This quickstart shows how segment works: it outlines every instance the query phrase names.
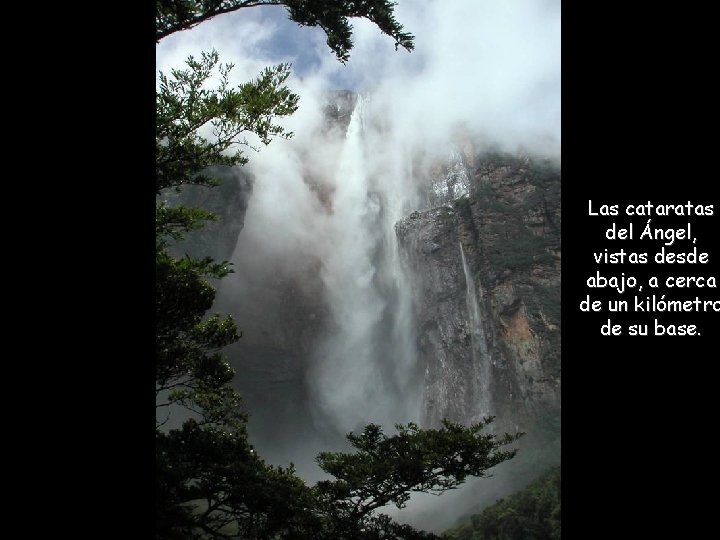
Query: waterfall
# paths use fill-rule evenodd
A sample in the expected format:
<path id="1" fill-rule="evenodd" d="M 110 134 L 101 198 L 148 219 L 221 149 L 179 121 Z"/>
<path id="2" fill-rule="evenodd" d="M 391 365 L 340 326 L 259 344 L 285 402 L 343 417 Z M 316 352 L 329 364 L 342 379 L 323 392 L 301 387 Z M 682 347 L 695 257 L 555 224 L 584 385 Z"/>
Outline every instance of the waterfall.
<path id="1" fill-rule="evenodd" d="M 412 378 L 409 374 L 416 361 L 412 325 L 407 315 L 410 308 L 409 294 L 404 284 L 393 226 L 397 214 L 387 207 L 394 205 L 383 184 L 385 179 L 379 179 L 367 170 L 373 165 L 373 156 L 366 153 L 364 126 L 366 101 L 360 95 L 351 116 L 338 164 L 332 208 L 326 232 L 330 246 L 324 259 L 321 274 L 332 316 L 332 324 L 326 337 L 317 349 L 315 368 L 308 379 L 317 399 L 317 406 L 324 420 L 329 420 L 336 429 L 346 431 L 373 422 L 390 425 L 399 421 L 416 420 L 419 416 L 418 391 L 406 389 Z M 408 411 L 414 407 L 418 412 Z"/>
<path id="2" fill-rule="evenodd" d="M 460 250 L 463 269 L 466 285 L 466 303 L 468 315 L 468 321 L 471 339 L 471 343 L 474 379 L 472 382 L 475 394 L 475 401 L 477 408 L 476 420 L 491 414 L 490 407 L 490 369 L 491 361 L 482 313 L 480 309 L 478 298 L 482 299 L 482 291 L 480 287 L 476 293 L 475 283 L 469 269 L 462 244 L 460 242 Z"/>

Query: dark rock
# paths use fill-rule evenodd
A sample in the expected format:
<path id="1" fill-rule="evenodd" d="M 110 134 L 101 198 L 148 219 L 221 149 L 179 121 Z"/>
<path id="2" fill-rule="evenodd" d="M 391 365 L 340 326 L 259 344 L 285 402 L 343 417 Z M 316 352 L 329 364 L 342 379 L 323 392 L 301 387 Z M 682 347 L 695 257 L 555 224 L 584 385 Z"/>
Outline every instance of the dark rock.
<path id="1" fill-rule="evenodd" d="M 533 424 L 534 420 L 560 407 L 560 246 L 560 172 L 550 164 L 504 155 L 500 164 L 491 156 L 477 156 L 479 164 L 470 180 L 470 197 L 447 201 L 456 211 L 443 206 L 412 214 L 395 225 L 399 241 L 414 271 L 420 361 L 425 373 L 425 425 L 438 426 L 443 418 L 469 423 L 489 414 L 498 416 L 498 429 L 524 428 Z M 474 323 L 467 285 L 473 288 L 479 316 Z M 472 284 L 466 282 L 462 260 L 463 254 Z M 471 336 L 482 339 L 484 343 L 473 343 Z"/>

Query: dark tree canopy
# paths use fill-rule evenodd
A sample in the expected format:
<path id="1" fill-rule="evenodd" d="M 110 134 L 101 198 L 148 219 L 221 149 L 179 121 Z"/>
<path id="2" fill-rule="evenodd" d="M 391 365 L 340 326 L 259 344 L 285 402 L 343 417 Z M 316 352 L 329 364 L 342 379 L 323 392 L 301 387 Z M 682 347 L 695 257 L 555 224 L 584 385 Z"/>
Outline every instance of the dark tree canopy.
<path id="1" fill-rule="evenodd" d="M 327 44 L 342 62 L 347 61 L 353 45 L 352 38 L 352 30 L 349 18 L 365 18 L 376 24 L 380 31 L 394 39 L 396 50 L 400 45 L 410 52 L 414 47 L 414 36 L 403 29 L 394 16 L 395 3 L 389 0 L 156 0 L 156 37 L 158 41 L 164 37 L 178 31 L 191 28 L 202 22 L 218 15 L 232 12 L 245 8 L 266 5 L 282 5 L 287 9 L 290 19 L 304 26 L 320 26 L 327 36 Z"/>
<path id="2" fill-rule="evenodd" d="M 458 487 L 470 476 L 486 476 L 489 469 L 515 456 L 517 450 L 503 450 L 503 447 L 516 441 L 522 434 L 498 436 L 482 432 L 493 421 L 492 417 L 468 427 L 445 420 L 441 429 L 420 429 L 416 424 L 396 425 L 397 434 L 386 436 L 379 425 L 370 424 L 359 434 L 349 433 L 347 437 L 355 451 L 351 453 L 322 452 L 317 458 L 317 462 L 324 471 L 334 476 L 335 480 L 319 481 L 315 489 L 324 506 L 330 508 L 328 521 L 334 524 L 337 538 L 353 537 L 352 532 L 357 529 L 372 530 L 379 523 L 374 511 L 391 504 L 403 509 L 413 492 L 439 494 Z M 414 538 L 407 528 L 408 536 L 398 535 L 397 538 Z M 384 527 L 397 526 L 392 521 L 386 521 Z"/>
<path id="3" fill-rule="evenodd" d="M 435 539 L 439 537 L 395 522 L 387 516 L 374 512 L 390 503 L 402 508 L 412 492 L 439 493 L 458 487 L 469 476 L 486 476 L 489 468 L 515 456 L 515 450 L 503 451 L 502 447 L 515 441 L 520 435 L 499 437 L 481 432 L 491 422 L 491 418 L 476 425 L 468 427 L 446 422 L 440 430 L 421 430 L 413 424 L 397 426 L 398 433 L 387 437 L 378 426 L 370 425 L 360 434 L 348 434 L 355 453 L 323 453 L 316 459 L 323 470 L 336 478 L 310 487 L 296 476 L 293 470 L 268 466 L 255 453 L 243 431 L 233 432 L 214 427 L 204 427 L 192 420 L 185 423 L 181 429 L 160 434 L 157 441 L 158 507 L 158 530 L 160 538 L 221 538 L 347 540 L 396 539 Z"/>
<path id="4" fill-rule="evenodd" d="M 447 540 L 561 540 L 561 474 L 560 467 L 553 467 L 523 489 L 505 498 L 486 508 L 481 512 L 470 517 L 469 521 L 450 530 L 445 533 Z"/>

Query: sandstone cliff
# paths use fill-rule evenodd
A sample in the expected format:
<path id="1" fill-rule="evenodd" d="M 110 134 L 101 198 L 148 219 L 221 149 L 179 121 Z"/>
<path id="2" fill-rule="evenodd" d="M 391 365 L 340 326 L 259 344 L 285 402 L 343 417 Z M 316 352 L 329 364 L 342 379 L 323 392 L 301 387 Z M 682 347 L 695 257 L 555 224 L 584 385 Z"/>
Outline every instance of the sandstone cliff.
<path id="1" fill-rule="evenodd" d="M 544 415 L 560 409 L 560 172 L 553 164 L 493 153 L 478 156 L 465 154 L 461 159 L 465 169 L 461 176 L 468 183 L 465 192 L 460 198 L 445 197 L 440 206 L 421 212 L 415 212 L 395 226 L 414 282 L 416 323 L 419 333 L 419 361 L 424 368 L 424 425 L 437 426 L 442 418 L 471 423 L 488 414 L 497 415 L 500 429 L 526 429 Z M 435 182 L 435 194 L 452 193 L 451 189 L 439 191 Z"/>

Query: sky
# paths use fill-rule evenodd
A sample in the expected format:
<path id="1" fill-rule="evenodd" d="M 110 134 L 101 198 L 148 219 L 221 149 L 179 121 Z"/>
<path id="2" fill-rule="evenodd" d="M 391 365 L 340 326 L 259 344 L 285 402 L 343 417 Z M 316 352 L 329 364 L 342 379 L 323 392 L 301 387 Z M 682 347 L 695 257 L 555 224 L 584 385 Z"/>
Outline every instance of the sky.
<path id="1" fill-rule="evenodd" d="M 397 124 L 419 137 L 443 137 L 453 125 L 463 121 L 473 131 L 509 148 L 520 146 L 534 148 L 544 153 L 560 155 L 560 0 L 510 0 L 502 2 L 483 0 L 400 0 L 396 8 L 396 17 L 415 37 L 416 48 L 411 54 L 400 47 L 396 52 L 393 40 L 364 19 L 353 19 L 353 38 L 355 45 L 348 64 L 340 63 L 326 44 L 323 32 L 318 28 L 301 27 L 288 19 L 286 10 L 279 6 L 256 7 L 217 17 L 192 29 L 171 35 L 157 46 L 157 68 L 165 71 L 180 65 L 188 55 L 215 48 L 223 61 L 235 63 L 234 80 L 239 83 L 258 74 L 266 65 L 284 62 L 293 63 L 293 75 L 289 81 L 290 87 L 308 101 L 322 88 L 370 91 L 391 110 Z"/>

